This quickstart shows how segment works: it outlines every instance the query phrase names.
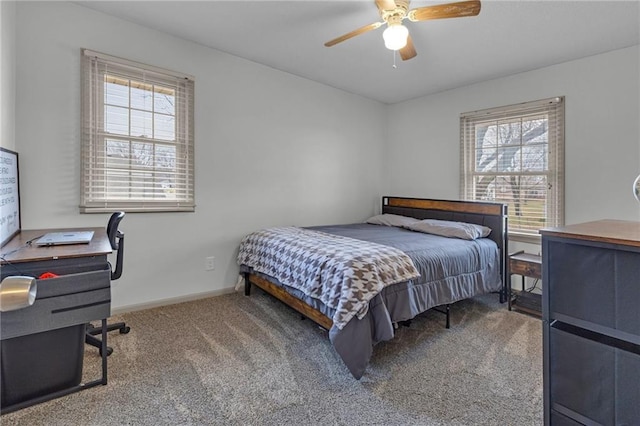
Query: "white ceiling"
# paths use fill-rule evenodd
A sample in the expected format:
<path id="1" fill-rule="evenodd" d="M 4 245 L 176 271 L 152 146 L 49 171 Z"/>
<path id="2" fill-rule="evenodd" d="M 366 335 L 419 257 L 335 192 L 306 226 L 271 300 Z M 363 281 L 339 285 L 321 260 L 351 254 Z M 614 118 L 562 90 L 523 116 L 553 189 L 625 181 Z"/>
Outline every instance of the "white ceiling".
<path id="1" fill-rule="evenodd" d="M 373 0 L 347 1 L 237 1 L 79 1 L 75 3 L 287 72 L 386 103 L 394 103 L 424 95 L 638 44 L 640 40 L 640 1 L 509 1 L 483 0 L 479 16 L 420 22 L 405 21 L 419 56 L 405 62 L 397 58 L 397 68 L 393 68 L 393 53 L 384 47 L 381 28 L 361 35 L 329 48 L 323 46 L 324 42 L 360 27 L 380 20 Z M 411 8 L 449 2 L 416 0 L 409 4 Z"/>

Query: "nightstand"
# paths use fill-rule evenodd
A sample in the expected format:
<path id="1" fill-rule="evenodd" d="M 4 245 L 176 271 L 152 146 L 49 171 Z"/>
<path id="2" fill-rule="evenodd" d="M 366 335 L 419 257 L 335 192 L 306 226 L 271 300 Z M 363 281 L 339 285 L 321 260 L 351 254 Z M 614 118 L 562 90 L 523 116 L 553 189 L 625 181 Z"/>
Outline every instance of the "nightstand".
<path id="1" fill-rule="evenodd" d="M 525 291 L 525 277 L 528 277 L 540 280 L 542 279 L 542 260 L 540 255 L 531 254 L 520 251 L 509 255 L 509 276 L 516 274 L 522 276 L 522 291 L 511 289 L 511 280 L 509 280 L 508 295 L 508 302 L 509 310 L 513 309 L 537 316 L 541 318 L 541 295 L 534 293 Z"/>

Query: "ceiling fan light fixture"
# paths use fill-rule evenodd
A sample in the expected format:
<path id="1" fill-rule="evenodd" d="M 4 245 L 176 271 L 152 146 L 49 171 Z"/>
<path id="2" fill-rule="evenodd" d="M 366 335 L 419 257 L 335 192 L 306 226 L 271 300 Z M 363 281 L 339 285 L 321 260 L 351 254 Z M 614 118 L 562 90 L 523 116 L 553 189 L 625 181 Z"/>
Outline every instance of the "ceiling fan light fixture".
<path id="1" fill-rule="evenodd" d="M 387 49 L 396 51 L 401 49 L 406 46 L 409 33 L 407 27 L 401 24 L 389 24 L 387 28 L 384 30 L 383 35 L 384 42 Z"/>

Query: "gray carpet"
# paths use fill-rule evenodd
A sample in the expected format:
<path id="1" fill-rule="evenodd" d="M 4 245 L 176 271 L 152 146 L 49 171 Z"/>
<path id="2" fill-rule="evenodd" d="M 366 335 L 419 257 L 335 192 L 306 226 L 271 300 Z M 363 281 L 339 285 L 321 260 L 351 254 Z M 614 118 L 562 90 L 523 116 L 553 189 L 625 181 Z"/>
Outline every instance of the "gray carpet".
<path id="1" fill-rule="evenodd" d="M 254 291 L 251 297 L 233 294 L 126 314 L 114 319 L 124 319 L 133 329 L 128 335 L 111 334 L 109 342 L 115 351 L 109 359 L 109 385 L 90 389 L 2 416 L 1 425 L 302 425 L 542 425 L 542 361 L 540 320 L 508 310 L 497 302 L 495 294 L 453 304 L 451 330 L 444 329 L 444 315 L 431 311 L 415 319 L 409 327 L 401 327 L 394 340 L 377 345 L 370 365 L 361 381 L 354 380 L 331 346 L 326 332 L 260 291 Z M 99 358 L 96 349 L 86 347 L 84 375 L 88 380 L 99 376 Z"/>

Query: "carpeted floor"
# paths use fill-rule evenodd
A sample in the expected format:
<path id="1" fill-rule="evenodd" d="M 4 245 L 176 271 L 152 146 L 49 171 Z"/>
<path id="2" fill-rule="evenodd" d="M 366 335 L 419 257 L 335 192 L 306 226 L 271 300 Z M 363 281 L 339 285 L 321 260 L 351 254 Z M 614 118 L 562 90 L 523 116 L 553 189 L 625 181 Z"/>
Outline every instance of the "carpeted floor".
<path id="1" fill-rule="evenodd" d="M 352 377 L 328 341 L 327 333 L 262 292 L 255 290 L 250 298 L 239 293 L 126 314 L 114 319 L 124 319 L 133 330 L 127 335 L 110 334 L 109 344 L 115 349 L 109 360 L 109 385 L 90 389 L 2 416 L 0 424 L 7 425 L 348 425 L 542 425 L 542 329 L 540 320 L 507 310 L 494 294 L 453 304 L 451 330 L 444 329 L 444 315 L 431 311 L 415 319 L 409 327 L 400 327 L 394 340 L 377 345 L 369 368 L 360 382 Z M 84 371 L 87 380 L 99 377 L 99 360 L 97 350 L 87 346 Z"/>

